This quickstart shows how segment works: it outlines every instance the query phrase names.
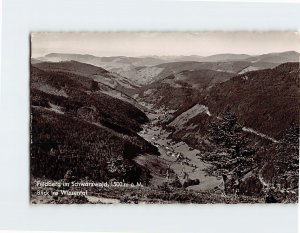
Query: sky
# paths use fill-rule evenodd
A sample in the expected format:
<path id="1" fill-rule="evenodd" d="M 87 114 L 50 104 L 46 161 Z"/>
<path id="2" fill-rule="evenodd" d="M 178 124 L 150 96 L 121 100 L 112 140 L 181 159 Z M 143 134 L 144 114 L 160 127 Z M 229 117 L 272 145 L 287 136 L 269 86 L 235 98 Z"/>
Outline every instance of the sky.
<path id="1" fill-rule="evenodd" d="M 87 54 L 98 56 L 131 56 L 135 57 L 140 56 L 168 56 L 191 55 L 207 56 L 215 54 L 230 53 L 256 55 L 274 52 L 293 51 L 300 52 L 300 40 L 299 33 L 293 32 L 36 32 L 31 34 L 31 40 L 32 58 L 40 57 L 50 53 L 64 53 Z"/>

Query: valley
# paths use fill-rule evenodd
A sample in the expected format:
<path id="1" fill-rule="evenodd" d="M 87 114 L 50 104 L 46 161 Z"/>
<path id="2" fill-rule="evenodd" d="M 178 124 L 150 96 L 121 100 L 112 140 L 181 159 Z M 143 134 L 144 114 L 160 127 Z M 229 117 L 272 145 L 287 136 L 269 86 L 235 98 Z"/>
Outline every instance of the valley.
<path id="1" fill-rule="evenodd" d="M 98 57 L 90 55 L 53 53 L 40 58 L 31 59 L 31 180 L 32 184 L 31 195 L 31 203 L 89 203 L 93 204 L 144 203 L 263 203 L 270 195 L 276 202 L 291 203 L 297 201 L 298 159 L 296 154 L 298 145 L 299 107 L 299 63 L 295 61 L 300 56 L 295 51 L 254 56 L 243 54 L 223 54 L 204 57 L 197 56 L 159 57 Z M 56 197 L 42 197 L 35 194 L 38 190 L 33 183 L 39 181 L 122 182 L 126 184 L 143 184 L 137 187 L 119 187 L 87 188 L 88 195 L 75 197 L 60 196 Z M 81 191 L 78 187 L 68 191 Z M 52 187 L 48 191 L 59 190 Z"/>
<path id="2" fill-rule="evenodd" d="M 154 185 L 160 185 L 164 182 L 168 182 L 178 177 L 181 183 L 184 184 L 188 179 L 199 180 L 199 184 L 187 187 L 188 189 L 200 191 L 207 191 L 216 188 L 222 184 L 222 180 L 221 177 L 208 176 L 205 171 L 206 165 L 202 162 L 198 156 L 200 151 L 189 146 L 184 142 L 176 142 L 167 137 L 171 134 L 167 130 L 163 129 L 161 125 L 163 120 L 169 117 L 167 116 L 172 114 L 172 111 L 160 109 L 155 110 L 151 109 L 149 115 L 150 123 L 144 125 L 143 130 L 139 132 L 139 135 L 157 147 L 160 153 L 156 160 L 162 160 L 160 164 L 165 164 L 162 174 L 157 173 L 154 168 L 154 179 L 150 182 Z M 147 165 L 152 163 L 148 160 L 149 156 L 137 156 L 135 161 L 151 170 L 150 166 Z M 147 105 L 143 101 L 143 105 Z M 175 173 L 171 175 L 170 173 Z"/>

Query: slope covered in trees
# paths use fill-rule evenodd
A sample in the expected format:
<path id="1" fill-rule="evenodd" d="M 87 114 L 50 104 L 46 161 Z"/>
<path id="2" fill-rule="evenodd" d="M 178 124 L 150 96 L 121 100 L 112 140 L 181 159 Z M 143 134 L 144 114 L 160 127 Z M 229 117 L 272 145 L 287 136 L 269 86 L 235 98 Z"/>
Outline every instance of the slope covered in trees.
<path id="1" fill-rule="evenodd" d="M 293 202 L 298 200 L 297 194 L 299 177 L 299 157 L 298 153 L 299 143 L 299 127 L 295 125 L 291 125 L 284 134 L 284 138 L 276 143 L 266 145 L 253 138 L 249 138 L 247 134 L 243 133 L 243 128 L 237 120 L 236 116 L 230 111 L 226 109 L 221 118 L 209 124 L 209 134 L 208 138 L 215 147 L 209 152 L 204 152 L 200 154 L 200 159 L 210 164 L 207 170 L 209 174 L 212 173 L 223 177 L 225 194 L 239 194 L 251 196 L 266 196 L 266 202 Z"/>
<path id="2" fill-rule="evenodd" d="M 77 179 L 87 177 L 95 180 L 108 181 L 104 179 L 121 178 L 127 181 L 141 181 L 146 182 L 149 177 L 148 171 L 135 163 L 132 159 L 140 153 L 157 154 L 157 148 L 136 134 L 141 128 L 141 124 L 148 122 L 147 116 L 140 110 L 128 103 L 100 92 L 98 84 L 92 79 L 76 74 L 72 74 L 64 72 L 46 71 L 31 67 L 31 170 L 33 177 L 44 177 L 54 179 L 62 179 L 68 171 Z"/>
<path id="3" fill-rule="evenodd" d="M 190 192 L 206 188 L 214 193 L 221 191 L 231 198 L 235 195 L 245 196 L 254 196 L 254 200 L 261 200 L 267 195 L 266 202 L 297 202 L 298 177 L 299 119 L 299 63 L 285 63 L 274 68 L 247 72 L 253 60 L 246 61 L 202 62 L 172 62 L 152 66 L 134 67 L 127 70 L 131 75 L 140 74 L 132 81 L 103 68 L 74 61 L 52 62 L 40 62 L 31 67 L 31 170 L 33 177 L 51 179 L 61 179 L 68 176 L 74 179 L 87 179 L 95 181 L 122 180 L 129 182 L 150 182 L 153 187 L 165 193 L 174 189 L 176 195 L 188 189 Z M 100 58 L 104 63 L 117 62 L 120 57 Z M 127 68 L 131 66 L 132 59 L 122 59 Z M 256 64 L 255 70 L 260 65 L 270 67 L 275 65 L 263 62 Z M 125 96 L 129 102 L 115 96 Z M 145 76 L 147 79 L 137 82 L 136 80 Z M 156 158 L 150 155 L 161 155 Z M 219 184 L 224 184 L 224 190 Z M 179 194 L 178 201 L 183 196 Z"/>
<path id="4" fill-rule="evenodd" d="M 250 128 L 254 131 L 259 132 L 271 138 L 278 139 L 282 138 L 286 129 L 292 124 L 299 124 L 299 104 L 300 98 L 299 87 L 299 63 L 286 63 L 280 65 L 273 69 L 269 69 L 257 71 L 248 72 L 244 74 L 236 76 L 227 81 L 217 84 L 208 90 L 198 94 L 195 98 L 180 109 L 175 113 L 174 118 L 187 110 L 196 104 L 200 104 L 207 107 L 212 116 L 216 117 L 224 112 L 228 107 L 235 113 L 239 120 L 245 127 Z M 180 137 L 188 133 L 194 134 L 187 129 L 189 125 L 194 125 L 194 132 L 201 131 L 200 135 L 205 135 L 207 131 L 206 122 L 210 120 L 210 116 L 203 114 L 199 114 L 185 124 L 185 131 L 181 132 Z"/>
<path id="5" fill-rule="evenodd" d="M 71 74 L 83 77 L 86 77 L 98 83 L 124 92 L 129 91 L 137 87 L 135 83 L 122 76 L 97 66 L 75 61 L 71 61 L 51 62 L 43 62 L 34 64 L 35 67 L 41 70 L 52 72 L 57 72 Z"/>
<path id="6" fill-rule="evenodd" d="M 235 77 L 226 82 L 217 85 L 208 92 L 201 101 L 205 105 L 207 105 L 211 112 L 216 115 L 222 112 L 229 106 L 236 114 L 239 119 L 247 126 L 275 138 L 281 138 L 283 133 L 292 123 L 299 124 L 299 106 L 300 102 L 299 83 L 299 76 L 300 74 L 299 63 L 286 63 L 280 65 L 273 69 L 269 69 L 249 72 Z"/>
<path id="7" fill-rule="evenodd" d="M 226 72 L 210 70 L 205 69 L 203 70 L 185 70 L 178 73 L 172 74 L 142 87 L 137 90 L 139 97 L 147 102 L 152 103 L 158 108 L 165 107 L 170 109 L 177 110 L 186 109 L 187 104 L 190 108 L 192 104 L 197 102 L 202 91 L 209 89 L 218 83 L 224 82 L 234 76 L 234 74 Z"/>
<path id="8" fill-rule="evenodd" d="M 198 104 L 207 110 L 202 112 L 185 121 L 182 127 L 171 122 L 166 126 L 173 131 L 169 137 L 178 140 L 182 140 L 200 150 L 200 158 L 211 165 L 207 172 L 215 174 L 222 175 L 229 192 L 240 192 L 247 195 L 271 195 L 270 200 L 285 201 L 295 201 L 298 185 L 298 179 L 299 117 L 299 63 L 284 63 L 273 69 L 249 72 L 235 77 L 225 82 L 218 84 L 198 97 Z M 174 118 L 184 116 L 189 110 L 182 109 L 176 112 Z"/>

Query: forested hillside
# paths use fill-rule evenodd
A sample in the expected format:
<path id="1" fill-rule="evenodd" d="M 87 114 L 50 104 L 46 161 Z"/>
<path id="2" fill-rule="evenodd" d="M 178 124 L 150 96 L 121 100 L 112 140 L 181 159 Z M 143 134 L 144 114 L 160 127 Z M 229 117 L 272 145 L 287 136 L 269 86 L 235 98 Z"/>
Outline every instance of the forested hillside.
<path id="1" fill-rule="evenodd" d="M 135 183 L 140 182 L 145 186 L 133 187 L 107 187 L 101 190 L 90 188 L 88 196 L 73 200 L 77 203 L 101 203 L 105 202 L 122 203 L 138 203 L 139 201 L 155 203 L 237 203 L 241 202 L 294 203 L 298 201 L 299 149 L 300 70 L 298 61 L 299 53 L 288 52 L 257 55 L 237 54 L 220 54 L 204 57 L 196 55 L 187 56 L 101 57 L 90 55 L 53 53 L 33 60 L 30 68 L 31 132 L 31 172 L 33 180 L 64 180 Z M 64 197 L 46 200 L 58 203 L 72 202 L 73 198 Z"/>
<path id="2" fill-rule="evenodd" d="M 128 181 L 140 181 L 147 182 L 149 175 L 146 169 L 140 167 L 132 159 L 140 153 L 158 154 L 157 148 L 136 134 L 141 128 L 141 124 L 148 122 L 147 116 L 140 110 L 130 104 L 100 92 L 98 84 L 92 79 L 82 76 L 63 72 L 43 71 L 31 66 L 31 135 L 31 171 L 33 176 L 55 179 L 62 179 L 66 174 L 71 172 L 76 179 L 87 177 L 94 180 L 104 180 L 119 177 Z"/>

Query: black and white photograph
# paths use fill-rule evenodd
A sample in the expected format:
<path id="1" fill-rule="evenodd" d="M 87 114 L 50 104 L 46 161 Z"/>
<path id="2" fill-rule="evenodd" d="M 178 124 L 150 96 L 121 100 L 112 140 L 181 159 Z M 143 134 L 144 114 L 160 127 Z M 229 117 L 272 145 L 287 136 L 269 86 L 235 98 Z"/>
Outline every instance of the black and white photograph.
<path id="1" fill-rule="evenodd" d="M 299 34 L 292 31 L 256 31 L 134 32 L 118 32 L 32 32 L 30 38 L 30 204 L 211 204 L 298 203 L 299 149 L 299 71 Z"/>

